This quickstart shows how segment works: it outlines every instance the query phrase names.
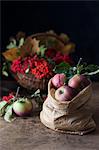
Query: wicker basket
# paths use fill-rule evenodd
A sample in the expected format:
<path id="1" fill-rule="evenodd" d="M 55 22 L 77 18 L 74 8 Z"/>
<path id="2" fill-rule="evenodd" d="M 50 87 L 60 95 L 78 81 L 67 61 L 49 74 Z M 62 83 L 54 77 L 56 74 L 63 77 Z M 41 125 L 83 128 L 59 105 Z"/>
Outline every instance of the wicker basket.
<path id="1" fill-rule="evenodd" d="M 42 79 L 38 79 L 34 77 L 32 76 L 34 75 L 29 75 L 29 76 L 21 74 L 17 74 L 17 82 L 23 87 L 29 90 L 35 90 L 39 89 L 43 91 L 46 91 L 47 89 L 47 85 L 50 78 L 46 78 L 48 79 L 44 78 Z"/>
<path id="2" fill-rule="evenodd" d="M 16 74 L 18 75 L 14 75 L 14 76 L 19 84 L 23 87 L 30 90 L 34 90 L 39 89 L 44 91 L 48 90 L 47 89 L 48 82 L 51 77 L 50 75 L 50 77 L 46 79 L 47 78 L 42 79 L 38 79 L 33 76 L 34 75 L 30 75 Z M 57 50 L 61 50 L 68 42 L 68 41 L 61 40 L 63 39 L 61 38 L 57 35 L 53 33 L 48 33 L 44 32 L 46 33 L 40 33 L 34 34 L 30 36 L 26 39 L 24 45 L 20 48 L 24 49 L 28 49 L 27 48 L 29 45 L 30 47 L 32 46 L 28 44 L 27 46 L 27 44 L 28 38 L 29 40 L 35 38 L 36 38 L 38 41 L 39 39 L 41 44 L 45 44 L 46 48 L 47 46 L 47 40 L 50 38 L 55 39 L 58 44 Z"/>

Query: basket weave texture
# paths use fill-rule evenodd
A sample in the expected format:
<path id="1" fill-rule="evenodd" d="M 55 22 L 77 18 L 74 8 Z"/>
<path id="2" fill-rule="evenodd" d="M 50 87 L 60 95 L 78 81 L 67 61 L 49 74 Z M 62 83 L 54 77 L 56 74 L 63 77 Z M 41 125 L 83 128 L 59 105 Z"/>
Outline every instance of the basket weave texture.
<path id="1" fill-rule="evenodd" d="M 13 74 L 15 78 L 20 85 L 25 88 L 29 90 L 34 90 L 39 89 L 45 91 L 46 91 L 49 79 L 53 76 L 50 76 L 47 78 L 38 79 L 34 77 L 34 76 L 30 74 L 31 75 L 17 73 L 17 74 L 14 75 L 15 74 Z M 25 41 L 24 45 L 22 46 L 20 50 L 27 50 L 28 48 L 31 49 L 31 45 L 32 47 L 31 43 L 28 42 L 30 41 L 34 38 L 35 38 L 40 41 L 41 45 L 42 44 L 44 43 L 47 48 L 47 40 L 50 38 L 55 39 L 57 41 L 58 45 L 58 47 L 54 47 L 58 49 L 56 50 L 59 50 L 65 46 L 66 42 L 65 42 L 58 36 L 54 34 L 50 33 L 36 33 L 38 34 L 34 34 L 28 37 L 27 38 Z"/>
<path id="2" fill-rule="evenodd" d="M 17 74 L 17 82 L 23 87 L 29 90 L 35 90 L 39 89 L 43 91 L 46 91 L 49 79 L 48 78 L 46 79 L 47 78 L 39 79 L 36 78 L 32 76 L 34 75 L 29 75 L 29 76 L 21 74 Z"/>

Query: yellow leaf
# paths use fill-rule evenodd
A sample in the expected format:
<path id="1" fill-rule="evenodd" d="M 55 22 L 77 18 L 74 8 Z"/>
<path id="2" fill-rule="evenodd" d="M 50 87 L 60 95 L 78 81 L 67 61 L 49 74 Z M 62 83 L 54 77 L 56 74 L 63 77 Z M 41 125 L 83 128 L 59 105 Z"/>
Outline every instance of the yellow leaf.
<path id="1" fill-rule="evenodd" d="M 73 52 L 75 48 L 75 44 L 73 43 L 69 43 L 67 44 L 63 47 L 61 51 L 65 54 L 67 54 L 67 55 Z"/>
<path id="2" fill-rule="evenodd" d="M 17 53 L 18 53 L 18 48 L 12 48 L 8 50 L 2 53 L 2 54 L 5 58 L 6 60 L 11 61 L 12 61 L 18 58 L 19 57 Z"/>

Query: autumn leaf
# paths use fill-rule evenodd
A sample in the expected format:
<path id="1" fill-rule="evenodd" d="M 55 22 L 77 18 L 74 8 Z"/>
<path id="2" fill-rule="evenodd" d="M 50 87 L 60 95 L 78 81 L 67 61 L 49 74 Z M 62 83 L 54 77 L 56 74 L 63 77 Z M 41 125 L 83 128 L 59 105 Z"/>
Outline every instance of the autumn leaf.
<path id="1" fill-rule="evenodd" d="M 67 34 L 62 33 L 61 32 L 60 37 L 65 43 L 69 42 L 70 39 L 69 38 Z"/>
<path id="2" fill-rule="evenodd" d="M 61 50 L 62 53 L 63 51 L 63 53 L 68 55 L 73 52 L 75 48 L 75 44 L 73 43 L 69 43 L 65 45 Z"/>
<path id="3" fill-rule="evenodd" d="M 19 50 L 18 48 L 12 48 L 8 50 L 2 53 L 2 54 L 5 58 L 6 60 L 11 61 L 12 61 L 18 58 L 19 56 L 17 54 Z"/>
<path id="4" fill-rule="evenodd" d="M 40 51 L 39 44 L 40 41 L 35 39 L 36 38 L 32 39 L 31 38 L 32 50 L 32 54 L 37 53 L 41 52 Z"/>
<path id="5" fill-rule="evenodd" d="M 20 52 L 20 56 L 23 58 L 31 54 L 32 45 L 31 42 L 31 38 L 29 36 L 24 42 L 24 44 L 19 48 Z"/>

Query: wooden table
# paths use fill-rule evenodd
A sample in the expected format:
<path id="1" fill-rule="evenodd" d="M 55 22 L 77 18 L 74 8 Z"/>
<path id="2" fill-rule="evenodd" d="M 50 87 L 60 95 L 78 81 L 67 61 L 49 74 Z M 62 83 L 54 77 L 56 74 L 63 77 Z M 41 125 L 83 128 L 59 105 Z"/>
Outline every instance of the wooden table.
<path id="1" fill-rule="evenodd" d="M 93 95 L 94 103 L 93 101 L 94 113 L 94 118 L 96 122 L 97 126 L 96 131 L 93 132 L 87 135 L 82 136 L 65 134 L 58 133 L 51 130 L 47 128 L 40 122 L 39 115 L 35 112 L 33 116 L 26 118 L 17 118 L 14 122 L 10 123 L 5 122 L 2 117 L 1 119 L 0 117 L 0 150 L 99 150 L 99 83 L 93 83 Z"/>

